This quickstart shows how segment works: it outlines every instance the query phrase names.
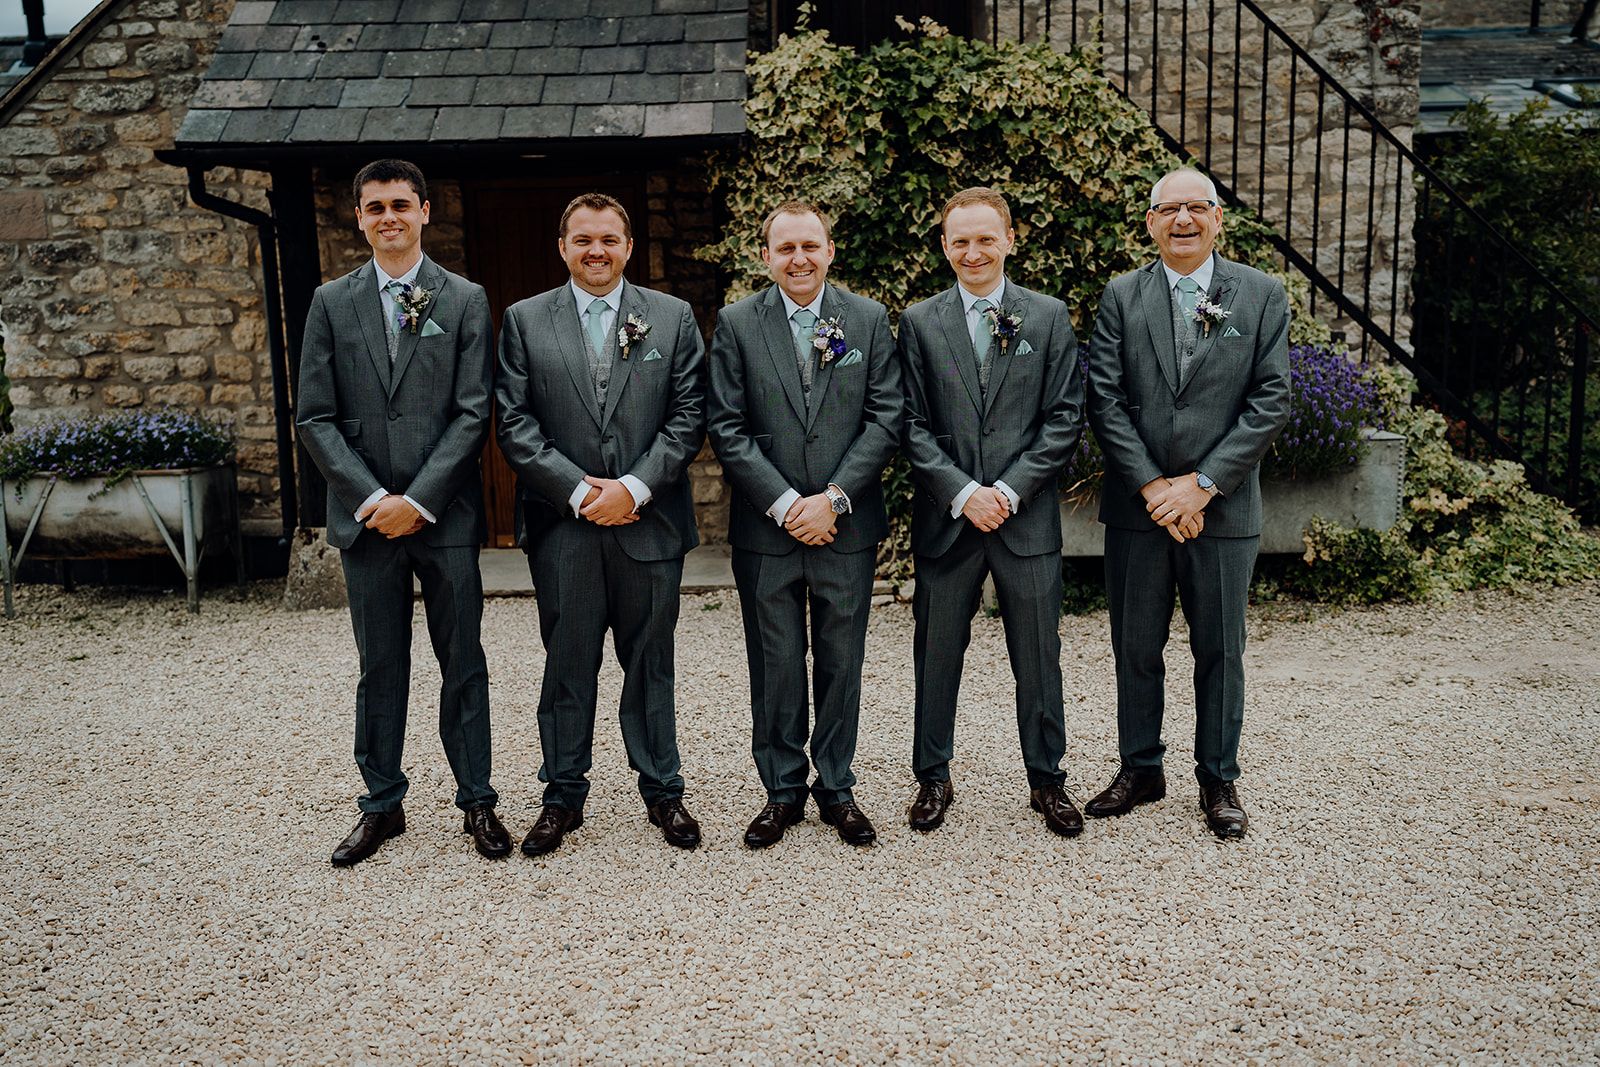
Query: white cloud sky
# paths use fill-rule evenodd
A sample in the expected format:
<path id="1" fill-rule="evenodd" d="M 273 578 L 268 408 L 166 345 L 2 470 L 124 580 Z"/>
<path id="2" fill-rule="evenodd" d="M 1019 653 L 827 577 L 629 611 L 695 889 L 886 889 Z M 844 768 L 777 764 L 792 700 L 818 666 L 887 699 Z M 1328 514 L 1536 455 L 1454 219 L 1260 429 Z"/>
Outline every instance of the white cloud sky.
<path id="1" fill-rule="evenodd" d="M 96 6 L 98 0 L 44 0 L 45 24 L 46 32 L 53 36 L 66 34 L 90 11 Z M 22 38 L 26 36 L 26 24 L 22 0 L 0 0 L 0 38 Z"/>

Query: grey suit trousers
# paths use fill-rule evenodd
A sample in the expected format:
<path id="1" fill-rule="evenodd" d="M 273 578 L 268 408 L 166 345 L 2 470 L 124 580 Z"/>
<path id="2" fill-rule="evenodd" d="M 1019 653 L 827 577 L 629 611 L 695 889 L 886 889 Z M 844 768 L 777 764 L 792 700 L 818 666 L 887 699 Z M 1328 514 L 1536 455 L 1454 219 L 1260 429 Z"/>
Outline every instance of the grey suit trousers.
<path id="1" fill-rule="evenodd" d="M 751 688 L 753 756 L 770 802 L 802 804 L 807 794 L 808 764 L 805 751 L 810 720 L 806 673 L 806 615 L 810 610 L 815 726 L 809 731 L 811 762 L 817 772 L 810 790 L 820 807 L 850 801 L 855 780 L 851 767 L 857 739 L 864 654 L 876 553 L 872 548 L 840 554 L 825 546 L 802 546 L 785 555 L 768 555 L 734 548 L 732 563 L 741 602 Z"/>
<path id="2" fill-rule="evenodd" d="M 387 812 L 399 806 L 409 784 L 401 765 L 411 674 L 413 575 L 421 585 L 429 635 L 442 675 L 439 717 L 440 737 L 458 786 L 455 801 L 459 808 L 497 804 L 497 795 L 490 785 L 491 750 L 487 668 L 480 637 L 483 598 L 477 546 L 429 546 L 416 535 L 389 540 L 369 530 L 341 553 L 360 665 L 356 697 L 355 758 L 368 792 L 357 801 L 364 812 Z"/>
<path id="3" fill-rule="evenodd" d="M 1019 739 L 1030 788 L 1042 788 L 1065 780 L 1059 765 L 1066 749 L 1060 660 L 1061 562 L 1059 551 L 1021 557 L 1010 550 L 998 533 L 982 533 L 963 520 L 965 528 L 946 552 L 938 556 L 917 556 L 913 610 L 916 623 L 914 642 L 915 697 L 913 771 L 919 781 L 947 781 L 953 748 L 957 697 L 966 652 L 985 576 L 993 574 L 1014 678 Z M 1054 507 L 1053 497 L 1031 506 Z"/>
<path id="4" fill-rule="evenodd" d="M 678 620 L 683 557 L 654 561 L 636 561 L 623 550 L 612 530 L 583 521 L 564 519 L 549 528 L 531 547 L 529 558 L 546 658 L 537 716 L 543 760 L 538 777 L 547 784 L 542 803 L 581 812 L 588 795 L 600 667 L 605 634 L 609 627 L 624 676 L 619 712 L 621 731 L 630 766 L 638 773 L 638 788 L 647 806 L 683 796 L 684 785 L 675 730 L 674 632 Z"/>
<path id="5" fill-rule="evenodd" d="M 1203 780 L 1232 781 L 1239 777 L 1237 754 L 1244 713 L 1245 614 L 1260 537 L 1201 537 L 1179 544 L 1161 527 L 1140 531 L 1106 527 L 1105 570 L 1118 689 L 1118 729 L 1122 765 L 1139 768 L 1161 767 L 1165 746 L 1162 740 L 1165 674 L 1164 657 L 1176 593 L 1188 624 L 1194 662 L 1196 774 Z"/>

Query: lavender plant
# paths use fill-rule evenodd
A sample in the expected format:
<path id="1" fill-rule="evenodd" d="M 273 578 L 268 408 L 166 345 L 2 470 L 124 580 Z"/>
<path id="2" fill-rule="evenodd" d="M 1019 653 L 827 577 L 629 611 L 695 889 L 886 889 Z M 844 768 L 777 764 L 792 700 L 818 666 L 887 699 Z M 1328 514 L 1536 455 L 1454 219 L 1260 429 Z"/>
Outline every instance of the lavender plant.
<path id="1" fill-rule="evenodd" d="M 40 474 L 53 474 L 72 479 L 104 477 L 107 490 L 135 471 L 205 467 L 227 462 L 233 457 L 235 442 L 231 426 L 181 409 L 154 409 L 134 412 L 116 412 L 57 419 L 31 426 L 0 440 L 0 479 L 18 480 Z"/>
<path id="2" fill-rule="evenodd" d="M 1264 471 L 1288 478 L 1317 478 L 1357 464 L 1365 449 L 1364 428 L 1384 428 L 1387 422 L 1386 407 L 1377 384 L 1366 368 L 1349 359 L 1346 354 L 1321 347 L 1303 345 L 1290 348 L 1291 417 L 1263 463 Z"/>

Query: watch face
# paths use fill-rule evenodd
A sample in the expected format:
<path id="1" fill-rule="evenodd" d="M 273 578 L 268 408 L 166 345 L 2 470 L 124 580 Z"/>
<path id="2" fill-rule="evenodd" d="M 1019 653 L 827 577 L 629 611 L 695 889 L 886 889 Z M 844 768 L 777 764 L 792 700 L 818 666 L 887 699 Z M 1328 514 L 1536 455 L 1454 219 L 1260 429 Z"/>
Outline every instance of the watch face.
<path id="1" fill-rule="evenodd" d="M 835 497 L 831 498 L 831 510 L 836 514 L 844 514 L 847 510 L 846 500 L 842 497 Z"/>

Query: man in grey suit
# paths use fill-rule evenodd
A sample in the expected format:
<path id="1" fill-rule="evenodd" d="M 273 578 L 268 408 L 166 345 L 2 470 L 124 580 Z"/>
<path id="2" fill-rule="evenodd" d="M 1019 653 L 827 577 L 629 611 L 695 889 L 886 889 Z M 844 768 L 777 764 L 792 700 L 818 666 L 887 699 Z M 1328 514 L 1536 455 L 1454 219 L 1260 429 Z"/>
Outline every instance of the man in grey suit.
<path id="1" fill-rule="evenodd" d="M 1091 816 L 1119 815 L 1165 796 L 1163 757 L 1164 653 L 1176 593 L 1189 626 L 1197 710 L 1195 746 L 1200 802 L 1210 829 L 1222 839 L 1243 837 L 1248 819 L 1236 793 L 1237 754 L 1244 709 L 1245 608 L 1262 526 L 1258 464 L 1289 417 L 1288 304 L 1281 282 L 1213 252 L 1223 221 L 1215 187 L 1203 174 L 1185 167 L 1166 175 L 1154 187 L 1145 223 L 1161 254 L 1157 262 L 1112 280 L 1103 294 L 1090 350 L 1091 421 L 1106 461 L 1099 520 L 1106 525 L 1105 567 L 1118 691 L 1118 727 L 1121 768 L 1109 786 L 1085 806 Z"/>
<path id="2" fill-rule="evenodd" d="M 367 786 L 356 827 L 331 856 L 338 867 L 358 863 L 406 826 L 401 802 L 409 784 L 401 764 L 409 691 L 414 579 L 421 584 L 430 638 L 441 672 L 440 733 L 457 785 L 455 801 L 479 852 L 493 859 L 509 854 L 510 840 L 494 813 L 486 660 L 479 638 L 483 599 L 477 553 L 486 531 L 478 458 L 489 428 L 493 357 L 490 313 L 484 288 L 443 269 L 422 253 L 421 235 L 430 215 L 425 180 L 414 164 L 389 158 L 366 165 L 354 179 L 357 224 L 374 250 L 373 261 L 317 290 L 308 315 L 300 369 L 297 422 L 301 440 L 328 482 L 327 540 L 341 551 L 360 666 L 356 697 L 355 759 Z"/>
<path id="3" fill-rule="evenodd" d="M 519 483 L 519 517 L 535 590 L 546 659 L 538 711 L 545 789 L 542 812 L 521 845 L 529 856 L 549 852 L 581 824 L 591 761 L 599 668 L 606 631 L 610 628 L 624 675 L 620 711 L 622 737 L 650 818 L 671 845 L 692 849 L 700 841 L 700 828 L 685 807 L 675 730 L 674 640 L 684 556 L 698 541 L 686 471 L 704 439 L 704 344 L 690 308 L 680 299 L 624 282 L 623 272 L 634 245 L 625 207 L 609 196 L 587 193 L 574 199 L 560 216 L 558 246 L 571 274 L 568 284 L 508 307 L 501 332 L 501 367 L 497 390 L 499 444 Z"/>
<path id="4" fill-rule="evenodd" d="M 1025 289 L 1006 278 L 1003 266 L 1015 243 L 1008 204 L 995 190 L 974 187 L 953 195 L 943 209 L 942 247 L 958 279 L 952 289 L 907 308 L 900 320 L 899 347 L 906 375 L 907 411 L 904 448 L 918 489 L 913 509 L 915 714 L 913 769 L 920 785 L 907 814 L 912 828 L 928 832 L 941 825 L 953 796 L 950 774 L 958 686 L 985 575 L 993 575 L 1015 682 L 1019 734 L 1032 806 L 1052 831 L 1069 837 L 1082 831 L 1082 819 L 1063 789 L 1064 719 L 1060 662 L 1061 530 L 1056 491 L 1058 476 L 1082 431 L 1084 387 L 1070 315 L 1060 300 Z"/>
<path id="5" fill-rule="evenodd" d="M 734 495 L 729 518 L 734 574 L 740 595 L 750 675 L 754 757 L 768 801 L 748 827 L 744 840 L 753 849 L 775 844 L 804 815 L 807 792 L 807 609 L 814 636 L 815 728 L 809 731 L 815 778 L 810 787 L 822 818 L 849 844 L 871 845 L 876 829 L 854 801 L 852 762 L 857 737 L 862 673 L 877 545 L 889 532 L 880 476 L 897 448 L 903 411 L 901 376 L 883 305 L 824 283 L 835 252 L 828 216 L 807 202 L 783 203 L 764 220 L 762 254 L 776 285 L 721 310 L 712 341 L 708 431 Z"/>

